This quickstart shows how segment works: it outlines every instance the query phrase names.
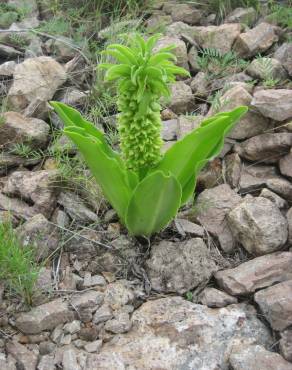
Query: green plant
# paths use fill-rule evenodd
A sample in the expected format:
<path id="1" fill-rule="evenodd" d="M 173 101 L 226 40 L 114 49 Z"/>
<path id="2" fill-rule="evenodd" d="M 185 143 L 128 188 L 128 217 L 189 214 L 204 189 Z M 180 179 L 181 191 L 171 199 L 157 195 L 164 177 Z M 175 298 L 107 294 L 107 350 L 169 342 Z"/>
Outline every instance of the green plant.
<path id="1" fill-rule="evenodd" d="M 232 51 L 222 54 L 218 49 L 212 48 L 202 48 L 199 52 L 199 54 L 197 58 L 197 62 L 200 68 L 204 71 L 208 73 L 213 77 L 217 78 L 232 74 L 232 73 L 236 73 L 242 70 L 247 66 L 248 62 L 238 57 L 236 53 Z"/>
<path id="2" fill-rule="evenodd" d="M 236 8 L 241 7 L 246 7 L 244 8 L 252 7 L 256 9 L 257 10 L 259 10 L 260 6 L 260 4 L 259 0 L 210 0 L 208 1 L 209 9 L 214 12 L 215 12 L 218 20 L 221 21 L 233 10 Z"/>
<path id="3" fill-rule="evenodd" d="M 11 222 L 0 223 L 0 278 L 5 284 L 5 285 L 15 293 L 23 298 L 27 304 L 31 304 L 35 289 L 35 287 L 39 274 L 40 267 L 34 260 L 34 250 L 32 247 L 28 246 L 23 247 L 12 227 Z"/>
<path id="4" fill-rule="evenodd" d="M 202 122 L 199 128 L 195 130 L 176 143 L 162 157 L 161 150 L 162 143 L 160 135 L 161 124 L 159 98 L 170 95 L 169 83 L 173 82 L 176 74 L 188 75 L 186 71 L 173 64 L 174 56 L 170 51 L 175 46 L 162 49 L 154 54 L 153 49 L 158 39 L 157 35 L 151 37 L 146 41 L 137 35 L 134 39 L 130 47 L 119 45 L 110 45 L 106 51 L 121 64 L 108 64 L 101 66 L 107 70 L 105 77 L 109 81 L 118 80 L 118 106 L 120 111 L 119 128 L 121 147 L 121 155 L 113 150 L 107 143 L 104 134 L 72 108 L 57 102 L 51 103 L 65 124 L 64 133 L 72 139 L 82 153 L 90 169 L 102 189 L 105 196 L 117 212 L 122 222 L 133 235 L 142 235 L 147 237 L 163 228 L 176 214 L 180 206 L 184 205 L 193 195 L 197 175 L 207 162 L 221 150 L 224 137 L 246 111 L 247 107 L 240 107 L 231 112 L 221 113 Z"/>
<path id="5" fill-rule="evenodd" d="M 276 23 L 280 26 L 290 28 L 292 28 L 292 1 L 288 1 L 288 2 L 287 6 L 278 4 L 274 1 L 270 1 L 269 4 L 269 9 L 270 13 L 267 18 L 268 18 L 268 20 Z"/>
<path id="6" fill-rule="evenodd" d="M 263 82 L 264 87 L 273 87 L 277 85 L 280 81 L 279 79 L 275 78 L 274 77 L 274 66 L 272 60 L 273 59 L 263 57 L 259 55 L 257 58 L 256 58 L 260 74 L 261 74 Z"/>

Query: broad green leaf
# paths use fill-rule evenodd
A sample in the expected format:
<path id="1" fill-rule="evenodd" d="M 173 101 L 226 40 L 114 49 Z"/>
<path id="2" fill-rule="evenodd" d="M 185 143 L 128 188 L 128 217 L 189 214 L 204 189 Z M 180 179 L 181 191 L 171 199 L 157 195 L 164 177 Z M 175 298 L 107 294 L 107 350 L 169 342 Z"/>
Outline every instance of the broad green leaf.
<path id="1" fill-rule="evenodd" d="M 219 153 L 223 145 L 224 139 L 226 135 L 241 117 L 247 111 L 247 107 L 239 107 L 231 112 L 221 113 L 203 122 L 199 127 L 172 146 L 165 154 L 161 161 L 153 171 L 161 170 L 166 174 L 169 172 L 175 176 L 181 185 L 182 189 L 182 205 L 187 201 L 194 190 L 196 175 L 210 159 Z"/>
<path id="2" fill-rule="evenodd" d="M 122 168 L 117 160 L 108 156 L 103 149 L 103 144 L 97 139 L 89 136 L 85 136 L 67 127 L 64 132 L 76 145 L 82 154 L 93 175 L 100 186 L 105 196 L 116 211 L 123 222 L 125 222 L 125 216 L 129 201 L 132 194 L 132 190 L 130 186 L 127 172 Z M 132 177 L 130 181 L 134 181 Z"/>
<path id="3" fill-rule="evenodd" d="M 162 229 L 176 214 L 179 208 L 181 201 L 181 186 L 173 175 L 166 175 L 161 171 L 156 171 L 143 179 L 138 185 L 134 191 L 130 201 L 126 216 L 126 224 L 131 234 L 136 235 L 150 236 L 152 234 Z"/>
<path id="4" fill-rule="evenodd" d="M 86 135 L 90 135 L 98 139 L 102 143 L 102 147 L 105 153 L 110 157 L 114 158 L 119 161 L 119 165 L 123 166 L 123 163 L 118 153 L 111 149 L 106 140 L 102 131 L 95 127 L 95 125 L 88 121 L 84 119 L 78 111 L 71 107 L 63 103 L 59 102 L 54 102 L 50 102 L 50 103 L 57 113 L 63 122 L 64 122 L 65 128 L 72 127 L 77 127 L 81 128 L 85 130 Z"/>

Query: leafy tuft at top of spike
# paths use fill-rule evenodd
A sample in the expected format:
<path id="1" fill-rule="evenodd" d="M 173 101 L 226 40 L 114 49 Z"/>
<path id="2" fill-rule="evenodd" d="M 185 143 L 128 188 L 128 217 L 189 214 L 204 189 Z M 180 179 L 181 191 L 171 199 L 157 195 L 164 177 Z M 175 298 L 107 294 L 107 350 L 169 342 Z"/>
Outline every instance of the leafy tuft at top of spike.
<path id="1" fill-rule="evenodd" d="M 118 80 L 118 107 L 120 112 L 118 124 L 120 139 L 120 144 L 122 155 L 128 169 L 134 170 L 141 176 L 146 173 L 148 169 L 156 166 L 161 158 L 161 148 L 163 143 L 161 137 L 161 129 L 160 106 L 159 99 L 163 96 L 170 97 L 170 91 L 169 84 L 175 81 L 175 76 L 178 75 L 188 76 L 189 74 L 186 70 L 175 65 L 176 57 L 171 51 L 175 48 L 175 45 L 171 46 L 155 51 L 154 49 L 159 38 L 159 34 L 148 38 L 146 42 L 140 35 L 136 34 L 132 39 L 129 46 L 114 44 L 109 45 L 103 53 L 115 59 L 118 64 L 102 64 L 98 67 L 106 69 L 105 80 L 110 81 Z"/>

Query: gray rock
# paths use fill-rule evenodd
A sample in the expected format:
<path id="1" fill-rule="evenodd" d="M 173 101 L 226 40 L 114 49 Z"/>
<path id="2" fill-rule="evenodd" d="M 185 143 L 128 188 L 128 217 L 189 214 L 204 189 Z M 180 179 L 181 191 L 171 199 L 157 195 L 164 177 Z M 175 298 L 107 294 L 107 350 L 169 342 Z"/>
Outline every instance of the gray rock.
<path id="1" fill-rule="evenodd" d="M 275 178 L 267 180 L 267 187 L 288 201 L 292 201 L 292 186 L 291 182 L 283 178 Z"/>
<path id="2" fill-rule="evenodd" d="M 25 54 L 25 59 L 32 58 L 36 57 L 43 56 L 42 43 L 41 39 L 40 38 L 35 36 L 35 37 L 32 38 L 29 44 L 26 49 Z"/>
<path id="3" fill-rule="evenodd" d="M 0 66 L 0 76 L 11 77 L 13 76 L 16 66 L 16 62 L 14 61 L 7 61 L 9 62 L 2 63 Z"/>
<path id="4" fill-rule="evenodd" d="M 6 344 L 6 349 L 7 353 L 11 355 L 16 361 L 16 364 L 17 368 L 25 370 L 35 370 L 37 365 L 38 359 L 37 355 L 32 351 L 28 350 L 27 347 L 15 341 L 11 341 Z"/>
<path id="5" fill-rule="evenodd" d="M 5 353 L 0 353 L 0 368 L 4 370 L 16 370 L 16 360 L 10 355 L 9 354 L 6 359 L 6 356 L 3 354 Z"/>
<path id="6" fill-rule="evenodd" d="M 194 238 L 185 242 L 175 243 L 164 241 L 152 246 L 150 258 L 146 262 L 146 269 L 153 289 L 159 292 L 167 293 L 174 292 L 182 294 L 193 289 L 203 283 L 206 283 L 211 277 L 214 272 L 218 269 L 214 260 L 212 259 L 209 250 L 201 238 Z"/>
<path id="7" fill-rule="evenodd" d="M 170 102 L 169 101 L 168 106 L 173 112 L 177 113 L 175 114 L 185 113 L 191 108 L 193 103 L 194 103 L 194 100 L 191 88 L 183 82 L 179 81 L 174 83 L 171 87 L 171 97 L 172 95 Z"/>
<path id="8" fill-rule="evenodd" d="M 239 184 L 239 192 L 244 194 L 261 189 L 267 185 L 268 180 L 273 179 L 278 179 L 279 177 L 277 174 L 276 168 L 274 166 L 262 165 L 253 165 L 255 164 L 250 165 L 244 164 L 242 167 Z"/>
<path id="9" fill-rule="evenodd" d="M 182 38 L 182 36 L 186 36 L 191 39 L 194 39 L 194 37 L 197 32 L 198 27 L 193 27 L 183 22 L 174 22 L 166 27 L 165 30 L 165 34 L 169 36 L 177 37 Z"/>
<path id="10" fill-rule="evenodd" d="M 275 31 L 275 27 L 267 23 L 263 22 L 251 29 L 244 33 L 242 33 L 238 36 L 236 41 L 234 45 L 234 49 L 240 56 L 245 57 L 250 57 L 260 53 L 262 53 L 269 49 L 274 43 L 278 41 L 278 37 Z"/>
<path id="11" fill-rule="evenodd" d="M 285 281 L 260 291 L 256 293 L 254 297 L 255 301 L 258 305 L 273 329 L 276 330 L 281 331 L 285 329 L 292 324 L 292 280 L 288 280 L 290 281 Z"/>
<path id="12" fill-rule="evenodd" d="M 200 67 L 198 61 L 198 52 L 197 47 L 193 45 L 189 50 L 188 55 L 188 61 L 190 65 L 191 69 L 193 72 L 197 72 L 200 71 Z"/>
<path id="13" fill-rule="evenodd" d="M 59 188 L 57 186 L 59 179 L 59 173 L 55 170 L 42 170 L 33 172 L 27 171 L 14 171 L 9 177 L 4 187 L 3 192 L 9 196 L 16 196 L 33 205 L 33 209 L 35 213 L 40 213 L 49 218 L 52 213 L 56 203 Z"/>
<path id="14" fill-rule="evenodd" d="M 104 344 L 99 354 L 87 356 L 86 369 L 124 369 L 130 362 L 133 369 L 146 370 L 154 368 L 169 369 L 194 369 L 199 370 L 220 368 L 224 370 L 228 369 L 228 358 L 235 336 L 241 340 L 248 340 L 252 343 L 267 345 L 271 344 L 271 338 L 268 330 L 256 316 L 256 312 L 251 306 L 243 305 L 233 305 L 220 309 L 211 309 L 205 306 L 192 303 L 184 300 L 180 297 L 170 297 L 161 299 L 149 301 L 143 304 L 139 309 L 135 311 L 132 318 L 133 324 L 132 330 L 128 333 L 119 335 L 116 340 Z"/>
<path id="15" fill-rule="evenodd" d="M 219 90 L 225 88 L 225 89 L 235 86 L 232 86 L 232 84 L 237 83 L 245 83 L 245 84 L 241 86 L 250 93 L 252 93 L 249 91 L 252 86 L 247 84 L 247 83 L 252 81 L 254 79 L 248 75 L 244 72 L 239 72 L 225 77 L 213 80 L 210 87 L 210 90 Z"/>
<path id="16" fill-rule="evenodd" d="M 286 215 L 287 220 L 288 224 L 288 241 L 291 246 L 292 244 L 292 206 L 288 211 Z"/>
<path id="17" fill-rule="evenodd" d="M 60 64 L 50 57 L 42 56 L 40 57 L 27 59 L 16 66 L 14 74 L 14 80 L 8 94 L 8 103 L 15 111 L 20 111 L 28 106 L 32 102 L 38 99 L 43 101 L 47 101 L 51 99 L 59 87 L 65 82 L 67 77 L 64 69 Z"/>
<path id="18" fill-rule="evenodd" d="M 96 213 L 95 213 L 87 207 L 84 200 L 74 193 L 69 191 L 62 191 L 58 198 L 58 203 L 63 206 L 65 210 L 74 221 L 81 223 L 93 223 L 98 221 L 98 217 Z"/>
<path id="19" fill-rule="evenodd" d="M 94 290 L 90 290 L 80 294 L 73 295 L 70 301 L 71 304 L 74 309 L 78 311 L 83 309 L 92 308 L 90 309 L 95 309 L 102 304 L 104 297 L 103 293 Z"/>
<path id="20" fill-rule="evenodd" d="M 172 18 L 170 15 L 166 15 L 163 13 L 159 14 L 153 14 L 147 19 L 146 24 L 147 28 L 149 32 L 154 33 L 161 29 L 161 27 L 165 27 L 170 24 L 172 23 Z"/>
<path id="21" fill-rule="evenodd" d="M 280 62 L 276 59 L 272 58 L 262 57 L 263 58 L 258 58 L 253 60 L 246 70 L 246 74 L 247 73 L 251 76 L 256 79 L 264 80 L 269 79 L 274 79 L 280 81 L 281 81 L 285 80 L 288 76 L 286 71 Z"/>
<path id="22" fill-rule="evenodd" d="M 175 225 L 179 233 L 183 235 L 184 237 L 187 234 L 191 236 L 196 236 L 201 237 L 203 238 L 205 234 L 204 228 L 186 219 L 181 218 L 177 218 L 176 220 L 175 218 Z"/>
<path id="23" fill-rule="evenodd" d="M 0 125 L 0 145 L 7 149 L 11 149 L 17 144 L 23 144 L 28 146 L 33 149 L 37 149 L 44 148 L 48 142 L 49 136 L 49 125 L 45 122 L 36 118 L 28 118 L 18 113 L 14 112 L 7 112 L 3 114 L 4 123 Z"/>
<path id="24" fill-rule="evenodd" d="M 288 227 L 287 222 L 276 205 L 268 199 L 260 197 L 246 199 L 239 205 L 234 208 L 228 215 L 228 222 L 234 236 L 250 254 L 259 255 L 270 253 L 281 249 L 287 241 L 288 233 Z"/>
<path id="25" fill-rule="evenodd" d="M 225 175 L 226 181 L 231 187 L 232 188 L 237 188 L 239 183 L 241 172 L 242 164 L 239 155 L 236 153 L 231 153 L 225 157 L 224 163 L 225 165 Z"/>
<path id="26" fill-rule="evenodd" d="M 282 122 L 292 117 L 292 90 L 284 89 L 279 89 L 275 90 L 271 89 L 269 90 L 260 90 L 255 93 L 251 105 L 260 111 L 261 114 L 266 117 L 271 118 L 276 121 Z"/>
<path id="27" fill-rule="evenodd" d="M 270 126 L 269 120 L 263 117 L 253 110 L 249 108 L 249 110 L 239 121 L 228 135 L 229 138 L 242 140 L 243 139 L 249 138 L 262 133 L 266 131 Z M 219 112 L 229 111 L 241 105 L 245 105 L 249 107 L 252 101 L 252 96 L 241 86 L 235 86 L 226 91 L 220 98 L 220 109 L 216 110 L 212 107 L 208 113 L 208 116 L 212 115 Z"/>
<path id="28" fill-rule="evenodd" d="M 45 48 L 48 54 L 51 55 L 55 56 L 56 60 L 60 62 L 67 62 L 75 57 L 76 53 L 76 47 L 78 47 L 72 39 L 62 36 L 58 36 L 58 39 L 54 40 L 55 39 L 49 39 L 45 44 Z"/>
<path id="29" fill-rule="evenodd" d="M 209 94 L 210 91 L 209 86 L 209 82 L 207 79 L 207 74 L 203 72 L 200 72 L 196 74 L 196 75 L 192 80 L 190 86 L 194 94 L 194 96 L 201 98 L 206 98 Z"/>
<path id="30" fill-rule="evenodd" d="M 15 48 L 14 47 L 2 44 L 0 44 L 0 57 L 7 59 L 13 59 L 19 57 L 20 57 L 24 54 Z"/>
<path id="31" fill-rule="evenodd" d="M 97 324 L 110 320 L 113 316 L 113 312 L 111 308 L 106 304 L 103 305 L 97 309 L 93 317 L 93 323 Z"/>
<path id="32" fill-rule="evenodd" d="M 79 320 L 75 320 L 71 322 L 64 325 L 63 330 L 65 334 L 74 334 L 80 331 L 81 327 L 81 322 Z"/>
<path id="33" fill-rule="evenodd" d="M 274 58 L 278 60 L 283 66 L 287 71 L 290 76 L 292 76 L 292 43 L 284 43 L 277 49 L 274 55 Z"/>
<path id="34" fill-rule="evenodd" d="M 68 304 L 61 299 L 57 299 L 48 303 L 38 306 L 34 308 L 30 311 L 26 313 L 21 313 L 18 317 L 16 321 L 16 327 L 22 332 L 26 334 L 36 334 L 40 333 L 45 330 L 50 330 L 54 328 L 61 323 L 65 323 L 73 319 L 73 313 L 69 309 Z"/>
<path id="35" fill-rule="evenodd" d="M 119 334 L 128 332 L 131 328 L 132 324 L 128 313 L 121 312 L 116 315 L 114 319 L 108 320 L 105 324 L 105 330 L 112 332 L 110 333 Z"/>
<path id="36" fill-rule="evenodd" d="M 173 141 L 177 139 L 178 125 L 178 120 L 176 119 L 172 119 L 170 120 L 162 121 L 162 126 L 163 124 L 161 135 L 163 140 L 166 141 Z"/>
<path id="37" fill-rule="evenodd" d="M 131 282 L 130 282 L 126 280 L 121 280 L 108 284 L 105 290 L 104 295 L 104 303 L 106 304 L 114 310 L 117 310 L 124 306 L 133 302 L 135 298 L 135 292 L 132 286 Z"/>
<path id="38" fill-rule="evenodd" d="M 190 4 L 174 4 L 171 10 L 171 14 L 173 21 L 178 22 L 176 21 L 181 21 L 191 25 L 194 25 L 199 24 L 202 17 L 202 15 L 200 11 Z"/>
<path id="39" fill-rule="evenodd" d="M 37 212 L 31 207 L 24 202 L 19 199 L 11 198 L 8 197 L 1 193 L 0 194 L 0 206 L 1 210 L 8 212 L 14 216 L 15 216 L 22 219 L 27 220 L 31 217 L 33 217 Z"/>
<path id="40" fill-rule="evenodd" d="M 37 214 L 23 224 L 17 228 L 17 232 L 24 246 L 29 246 L 34 248 L 35 252 L 35 257 L 37 261 L 42 260 L 46 258 L 57 249 L 61 240 L 61 236 L 58 228 L 57 228 L 51 223 L 41 214 Z"/>
<path id="41" fill-rule="evenodd" d="M 252 293 L 259 289 L 264 288 L 283 281 L 290 280 L 292 277 L 292 252 L 279 252 L 258 257 L 243 263 L 236 267 L 231 269 L 222 270 L 215 273 L 215 278 L 220 287 L 232 295 L 243 295 Z"/>
<path id="42" fill-rule="evenodd" d="M 284 157 L 280 159 L 279 163 L 279 167 L 281 174 L 290 178 L 292 178 L 292 153 L 290 150 L 290 153 L 285 156 Z"/>
<path id="43" fill-rule="evenodd" d="M 260 161 L 263 163 L 274 163 L 278 161 L 280 157 L 284 156 L 285 154 L 289 153 L 292 143 L 292 133 L 268 133 L 252 137 L 245 141 L 235 147 L 235 150 L 241 157 L 250 161 Z"/>
<path id="44" fill-rule="evenodd" d="M 84 275 L 83 286 L 83 288 L 88 288 L 96 286 L 98 286 L 103 287 L 101 286 L 106 286 L 106 281 L 102 275 L 94 275 L 92 276 L 90 272 L 86 272 Z"/>
<path id="45" fill-rule="evenodd" d="M 282 198 L 278 195 L 270 190 L 265 188 L 265 189 L 262 190 L 260 194 L 260 197 L 262 197 L 266 198 L 275 203 L 278 208 L 281 209 L 285 208 L 287 207 L 287 203 L 285 199 Z"/>
<path id="46" fill-rule="evenodd" d="M 198 43 L 200 47 L 205 48 L 214 48 L 218 50 L 223 54 L 231 51 L 233 45 L 235 41 L 240 34 L 242 26 L 237 23 L 232 24 L 223 24 L 219 26 L 195 27 L 193 28 L 195 29 L 194 40 Z"/>
<path id="47" fill-rule="evenodd" d="M 68 347 L 70 348 L 65 349 L 63 353 L 62 363 L 63 365 L 63 370 L 81 370 L 81 368 L 78 363 L 76 350 L 72 348 Z"/>
<path id="48" fill-rule="evenodd" d="M 239 23 L 249 25 L 253 25 L 256 20 L 257 16 L 257 11 L 252 7 L 248 7 L 250 8 L 237 8 L 235 9 L 226 17 L 225 22 L 228 23 Z"/>
<path id="49" fill-rule="evenodd" d="M 292 329 L 289 329 L 289 328 L 280 333 L 281 337 L 279 344 L 280 350 L 280 351 L 284 358 L 288 361 L 292 362 Z"/>
<path id="50" fill-rule="evenodd" d="M 196 205 L 197 211 L 196 218 L 205 229 L 219 240 L 222 249 L 226 252 L 231 252 L 236 244 L 226 219 L 228 213 L 241 202 L 241 197 L 226 184 L 222 184 L 211 189 L 206 189 L 198 196 Z"/>
<path id="51" fill-rule="evenodd" d="M 226 293 L 217 289 L 213 288 L 208 288 L 207 286 L 199 296 L 199 302 L 209 307 L 218 307 L 216 308 L 226 307 L 227 305 L 234 304 L 238 302 L 237 298 L 233 297 Z"/>
<path id="52" fill-rule="evenodd" d="M 90 353 L 98 353 L 100 350 L 102 346 L 102 340 L 99 339 L 99 340 L 94 341 L 86 344 L 84 347 L 85 350 Z"/>
<path id="53" fill-rule="evenodd" d="M 192 116 L 188 116 L 180 115 L 178 118 L 178 127 L 177 138 L 180 139 L 184 137 L 184 136 L 188 134 L 195 129 L 198 128 L 202 121 L 203 121 L 204 117 L 200 115 Z"/>
<path id="54" fill-rule="evenodd" d="M 22 157 L 8 153 L 2 152 L 0 155 L 0 175 L 7 175 L 10 169 L 14 167 L 23 166 L 27 166 L 34 165 L 40 162 L 41 158 L 28 158 Z"/>
<path id="55" fill-rule="evenodd" d="M 38 364 L 37 369 L 38 370 L 54 370 L 56 369 L 55 364 L 55 359 L 53 355 L 46 355 L 42 356 Z"/>
<path id="56" fill-rule="evenodd" d="M 269 370 L 292 370 L 292 365 L 284 359 L 278 353 L 267 351 L 263 346 L 257 345 L 250 345 L 246 346 L 241 344 L 233 348 L 229 360 L 233 370 L 258 370 L 260 365 L 262 369 Z"/>

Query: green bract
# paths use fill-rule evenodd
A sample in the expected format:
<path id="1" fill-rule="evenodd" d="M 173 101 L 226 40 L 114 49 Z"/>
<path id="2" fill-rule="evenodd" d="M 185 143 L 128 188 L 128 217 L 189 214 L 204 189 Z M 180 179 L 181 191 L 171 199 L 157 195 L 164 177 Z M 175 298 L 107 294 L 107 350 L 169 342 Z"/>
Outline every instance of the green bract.
<path id="1" fill-rule="evenodd" d="M 178 209 L 192 197 L 195 187 L 197 174 L 209 160 L 219 153 L 223 145 L 224 137 L 247 110 L 247 107 L 240 107 L 230 112 L 220 113 L 203 121 L 200 126 L 175 144 L 162 156 L 160 148 L 162 144 L 160 133 L 161 124 L 159 99 L 162 95 L 169 96 L 169 83 L 175 80 L 175 74 L 188 74 L 185 70 L 174 65 L 170 60 L 175 58 L 168 48 L 153 54 L 153 48 L 157 40 L 157 36 L 152 36 L 146 42 L 138 35 L 130 48 L 119 45 L 110 45 L 106 52 L 117 59 L 122 64 L 114 65 L 109 64 L 101 66 L 107 68 L 106 79 L 111 80 L 118 79 L 119 107 L 121 113 L 119 119 L 119 130 L 121 142 L 121 155 L 113 150 L 107 143 L 103 133 L 82 117 L 78 111 L 62 103 L 56 102 L 51 103 L 65 124 L 64 132 L 77 146 L 83 155 L 92 173 L 101 187 L 106 198 L 117 212 L 122 222 L 128 229 L 131 234 L 148 236 L 162 229 L 177 213 Z"/>

